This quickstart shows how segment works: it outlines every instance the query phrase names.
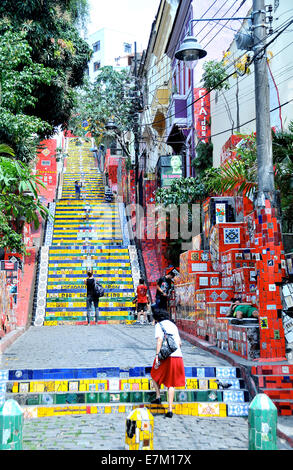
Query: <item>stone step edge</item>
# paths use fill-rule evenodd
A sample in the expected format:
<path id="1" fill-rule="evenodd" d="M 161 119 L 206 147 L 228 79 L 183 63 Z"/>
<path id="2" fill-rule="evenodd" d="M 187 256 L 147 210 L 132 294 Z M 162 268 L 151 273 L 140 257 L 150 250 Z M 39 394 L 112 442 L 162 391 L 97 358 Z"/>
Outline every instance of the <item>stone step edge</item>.
<path id="1" fill-rule="evenodd" d="M 57 415 L 58 411 L 65 415 L 71 411 L 74 414 L 104 414 L 129 413 L 138 408 L 147 408 L 153 414 L 165 414 L 168 409 L 168 404 L 164 405 L 136 404 L 117 403 L 115 404 L 85 404 L 61 405 L 54 406 L 46 405 L 41 405 L 23 406 L 22 408 L 24 412 L 24 419 L 29 419 L 45 417 L 52 417 Z M 178 415 L 191 415 L 191 416 L 220 418 L 227 417 L 243 417 L 248 416 L 248 411 L 249 403 L 245 403 L 237 402 L 229 404 L 225 403 L 217 403 L 218 412 L 213 412 L 212 408 L 213 402 L 192 402 L 188 403 L 178 403 L 173 406 L 173 414 Z M 52 414 L 44 412 L 43 416 L 37 413 L 40 410 L 49 410 L 52 409 Z M 207 410 L 208 413 L 198 412 L 199 405 Z M 243 411 L 235 410 L 229 415 L 229 408 L 238 408 Z M 29 412 L 33 409 L 34 413 Z M 197 407 L 197 411 L 193 409 Z"/>
<path id="2" fill-rule="evenodd" d="M 46 368 L 36 368 L 32 369 L 28 367 L 12 369 L 0 369 L 0 372 L 5 373 L 5 378 L 0 378 L 1 382 L 5 381 L 24 382 L 41 380 L 42 381 L 79 380 L 134 380 L 151 379 L 150 373 L 153 365 L 148 365 L 146 366 L 138 366 L 121 368 L 113 366 L 107 367 L 96 366 L 88 367 L 80 367 L 76 368 L 72 367 Z M 234 380 L 244 380 L 240 373 L 240 368 L 236 366 L 206 366 L 201 367 L 195 366 L 185 366 L 185 378 L 192 380 L 196 379 L 203 380 L 217 380 L 221 381 Z M 235 373 L 239 372 L 239 376 L 233 376 L 231 375 L 223 377 L 220 375 L 206 375 L 208 376 L 192 375 L 192 369 L 212 369 L 229 370 L 233 369 Z M 23 372 L 28 372 L 28 371 L 42 374 L 46 373 L 47 374 L 67 374 L 71 377 L 53 378 L 44 377 L 30 379 L 28 378 L 21 378 Z M 12 379 L 8 379 L 9 373 L 13 374 L 18 372 L 22 373 Z M 76 373 L 79 374 L 87 374 L 78 377 L 73 375 Z M 136 375 L 125 375 L 133 372 Z M 94 370 L 97 375 L 93 375 L 93 370 Z M 139 373 L 135 372 L 139 369 Z M 107 375 L 107 373 L 111 373 L 111 375 Z M 181 390 L 185 390 L 184 386 Z"/>

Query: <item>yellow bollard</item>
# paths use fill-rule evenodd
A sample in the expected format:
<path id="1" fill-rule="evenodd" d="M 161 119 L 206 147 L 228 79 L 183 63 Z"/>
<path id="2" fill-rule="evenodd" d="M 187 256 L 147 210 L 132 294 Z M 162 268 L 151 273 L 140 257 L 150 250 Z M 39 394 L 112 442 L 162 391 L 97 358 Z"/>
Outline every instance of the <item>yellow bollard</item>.
<path id="1" fill-rule="evenodd" d="M 130 413 L 127 417 L 126 421 L 125 442 L 125 450 L 153 450 L 154 417 L 147 408 L 137 408 Z"/>

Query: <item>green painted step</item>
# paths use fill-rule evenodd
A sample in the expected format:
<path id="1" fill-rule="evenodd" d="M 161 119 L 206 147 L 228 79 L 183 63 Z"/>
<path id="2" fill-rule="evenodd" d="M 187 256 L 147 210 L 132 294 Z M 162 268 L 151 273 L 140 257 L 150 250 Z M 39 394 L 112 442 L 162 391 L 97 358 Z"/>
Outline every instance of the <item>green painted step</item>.
<path id="1" fill-rule="evenodd" d="M 167 406 L 168 392 L 162 385 L 161 390 L 162 405 L 151 405 L 150 402 L 156 397 L 150 376 L 151 367 L 135 367 L 127 370 L 116 367 L 104 368 L 93 368 L 84 369 L 57 369 L 13 370 L 7 371 L 5 385 L 6 399 L 12 398 L 22 406 L 27 417 L 34 417 L 55 416 L 61 414 L 66 414 L 128 413 L 133 407 L 142 406 L 150 407 L 153 413 L 164 413 Z M 232 416 L 248 416 L 249 395 L 239 371 L 236 367 L 210 367 L 185 367 L 185 373 L 186 377 L 185 386 L 175 390 L 173 410 L 175 414 L 189 414 L 195 416 L 221 417 Z"/>

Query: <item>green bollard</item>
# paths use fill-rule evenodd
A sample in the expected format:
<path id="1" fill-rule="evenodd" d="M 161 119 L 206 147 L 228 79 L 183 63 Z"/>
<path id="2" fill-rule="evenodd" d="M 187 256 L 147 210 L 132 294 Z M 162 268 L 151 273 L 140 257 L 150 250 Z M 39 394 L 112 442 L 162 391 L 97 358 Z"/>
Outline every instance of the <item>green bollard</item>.
<path id="1" fill-rule="evenodd" d="M 249 407 L 248 419 L 249 427 L 249 450 L 277 450 L 277 408 L 269 397 L 265 394 L 260 393 L 253 399 Z"/>
<path id="2" fill-rule="evenodd" d="M 0 450 L 22 450 L 23 423 L 23 411 L 19 405 L 15 400 L 11 399 L 6 401 L 0 409 Z"/>

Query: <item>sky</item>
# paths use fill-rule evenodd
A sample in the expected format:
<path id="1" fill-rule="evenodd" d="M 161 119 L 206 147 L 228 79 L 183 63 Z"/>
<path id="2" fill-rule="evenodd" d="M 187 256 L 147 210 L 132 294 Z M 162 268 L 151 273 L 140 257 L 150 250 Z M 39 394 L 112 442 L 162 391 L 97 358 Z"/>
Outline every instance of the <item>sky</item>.
<path id="1" fill-rule="evenodd" d="M 151 31 L 151 27 L 159 8 L 160 0 L 89 0 L 90 10 L 90 17 L 91 21 L 88 25 L 88 35 L 104 27 L 110 28 L 122 32 L 133 33 L 133 41 L 136 41 L 137 45 L 137 51 L 146 49 Z"/>

